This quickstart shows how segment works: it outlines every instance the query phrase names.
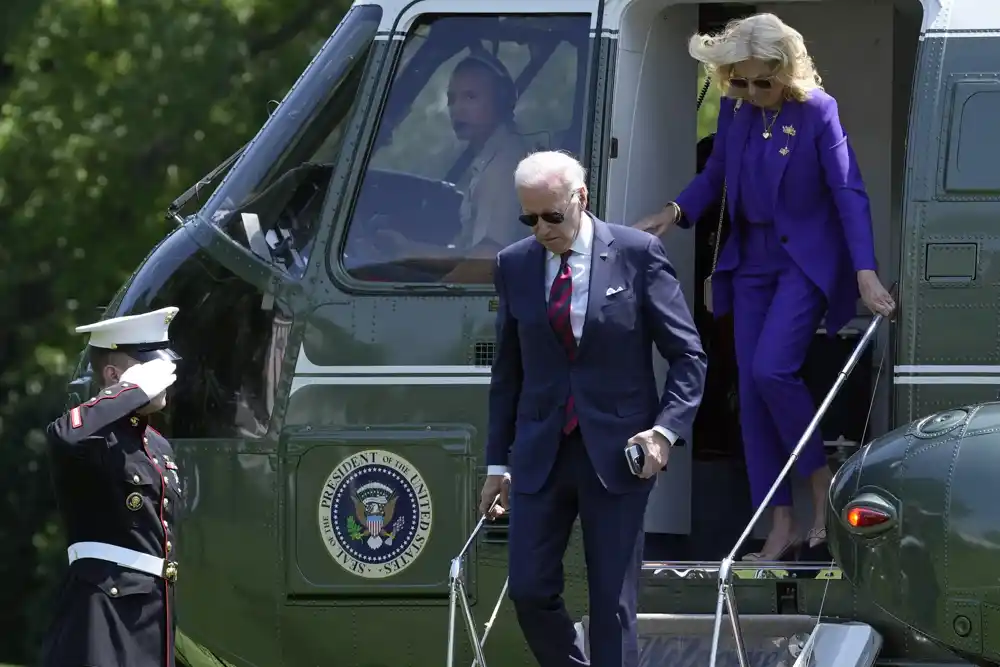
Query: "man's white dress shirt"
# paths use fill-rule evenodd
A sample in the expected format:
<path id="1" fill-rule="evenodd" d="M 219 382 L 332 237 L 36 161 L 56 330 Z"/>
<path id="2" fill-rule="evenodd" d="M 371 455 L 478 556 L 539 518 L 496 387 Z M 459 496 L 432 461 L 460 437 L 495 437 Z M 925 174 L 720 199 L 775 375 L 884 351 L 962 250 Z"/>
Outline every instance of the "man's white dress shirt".
<path id="1" fill-rule="evenodd" d="M 570 321 L 577 344 L 579 344 L 586 316 L 589 299 L 589 285 L 591 268 L 594 228 L 593 222 L 588 213 L 581 216 L 581 225 L 578 235 L 571 247 L 572 253 L 567 261 L 572 273 L 572 287 L 570 309 Z M 546 254 L 545 287 L 545 298 L 548 303 L 551 287 L 558 274 L 561 261 L 560 256 L 548 250 Z M 672 446 L 679 437 L 668 429 L 653 425 L 653 429 L 665 437 Z M 509 471 L 508 466 L 488 466 L 487 475 L 503 475 Z"/>

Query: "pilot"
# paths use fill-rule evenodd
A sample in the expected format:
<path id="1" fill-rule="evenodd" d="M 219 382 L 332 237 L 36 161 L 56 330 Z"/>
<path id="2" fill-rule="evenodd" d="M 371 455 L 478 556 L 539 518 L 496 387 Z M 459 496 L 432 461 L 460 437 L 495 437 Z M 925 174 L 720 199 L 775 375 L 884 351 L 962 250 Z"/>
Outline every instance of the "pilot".
<path id="1" fill-rule="evenodd" d="M 168 346 L 168 326 L 179 310 L 172 306 L 148 313 L 109 319 L 75 329 L 79 333 L 90 333 L 88 354 L 99 393 L 49 424 L 45 432 L 52 452 L 53 478 L 57 500 L 68 541 L 69 568 L 57 598 L 54 618 L 42 645 L 42 667 L 90 666 L 95 667 L 174 667 L 174 588 L 177 577 L 175 525 L 181 500 L 180 480 L 174 452 L 169 442 L 149 425 L 149 416 L 166 407 L 166 391 L 175 381 L 175 363 L 179 358 Z"/>
<path id="2" fill-rule="evenodd" d="M 461 229 L 447 249 L 411 241 L 393 232 L 387 232 L 396 246 L 393 256 L 407 258 L 451 256 L 472 261 L 458 266 L 441 280 L 445 282 L 492 282 L 491 272 L 496 253 L 504 247 L 528 235 L 528 230 L 517 221 L 521 211 L 514 186 L 513 174 L 520 161 L 530 150 L 516 130 L 514 116 L 518 93 L 511 75 L 499 59 L 484 50 L 477 50 L 458 63 L 452 72 L 447 93 L 448 108 L 456 138 L 466 143 L 466 148 L 449 177 L 455 179 L 457 187 L 464 195 L 460 211 Z"/>

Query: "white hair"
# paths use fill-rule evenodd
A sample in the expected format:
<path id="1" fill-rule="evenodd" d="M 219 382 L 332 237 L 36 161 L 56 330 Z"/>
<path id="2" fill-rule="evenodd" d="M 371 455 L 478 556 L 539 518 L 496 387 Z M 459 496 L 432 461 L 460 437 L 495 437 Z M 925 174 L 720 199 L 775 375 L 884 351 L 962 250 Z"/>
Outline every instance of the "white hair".
<path id="1" fill-rule="evenodd" d="M 808 52 L 802 35 L 773 14 L 761 13 L 739 20 L 732 21 L 720 32 L 713 35 L 695 34 L 689 42 L 689 53 L 695 59 L 705 64 L 708 74 L 713 77 L 723 93 L 728 92 L 728 80 L 736 63 L 752 59 L 776 63 L 775 78 L 785 85 L 791 97 L 803 102 L 811 91 L 821 87 L 822 81 Z"/>
<path id="2" fill-rule="evenodd" d="M 586 178 L 586 171 L 579 161 L 568 154 L 560 151 L 541 151 L 530 154 L 520 161 L 515 171 L 514 176 L 515 187 L 519 189 L 525 188 L 552 187 L 556 185 L 564 185 L 569 193 L 585 186 Z"/>

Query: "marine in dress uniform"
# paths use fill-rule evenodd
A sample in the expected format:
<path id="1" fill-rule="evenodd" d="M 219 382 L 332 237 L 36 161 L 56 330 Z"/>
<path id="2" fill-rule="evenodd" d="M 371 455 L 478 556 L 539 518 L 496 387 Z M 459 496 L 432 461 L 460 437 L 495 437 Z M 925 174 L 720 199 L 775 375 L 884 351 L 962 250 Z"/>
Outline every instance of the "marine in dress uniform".
<path id="1" fill-rule="evenodd" d="M 175 362 L 180 358 L 169 348 L 167 328 L 179 309 L 171 307 L 148 313 L 111 319 L 78 328 L 77 333 L 90 333 L 89 353 L 95 380 L 102 388 L 96 396 L 66 412 L 47 427 L 57 500 L 68 538 L 69 568 L 57 600 L 55 616 L 42 648 L 42 667 L 173 667 L 175 627 L 174 589 L 178 573 L 175 528 L 181 503 L 180 477 L 171 444 L 148 424 L 149 415 L 166 407 L 165 391 L 175 380 Z"/>

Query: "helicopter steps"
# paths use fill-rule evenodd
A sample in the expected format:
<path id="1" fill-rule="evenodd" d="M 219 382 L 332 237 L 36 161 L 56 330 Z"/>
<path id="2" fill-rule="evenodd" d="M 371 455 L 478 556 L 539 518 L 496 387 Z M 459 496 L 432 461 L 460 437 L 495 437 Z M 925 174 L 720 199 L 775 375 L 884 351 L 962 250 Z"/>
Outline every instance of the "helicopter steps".
<path id="1" fill-rule="evenodd" d="M 880 634 L 869 625 L 857 622 L 817 622 L 816 618 L 805 615 L 763 615 L 741 614 L 740 619 L 743 640 L 749 664 L 743 667 L 872 667 L 883 643 Z M 710 664 L 714 616 L 697 614 L 638 614 L 640 667 L 705 667 Z M 716 667 L 741 667 L 729 621 L 725 619 L 720 638 Z M 583 635 L 589 654 L 589 646 L 586 641 L 589 618 L 584 617 L 576 630 Z"/>

